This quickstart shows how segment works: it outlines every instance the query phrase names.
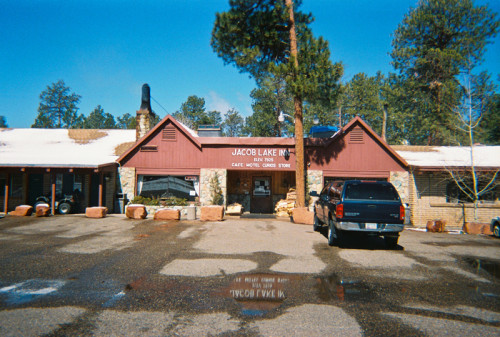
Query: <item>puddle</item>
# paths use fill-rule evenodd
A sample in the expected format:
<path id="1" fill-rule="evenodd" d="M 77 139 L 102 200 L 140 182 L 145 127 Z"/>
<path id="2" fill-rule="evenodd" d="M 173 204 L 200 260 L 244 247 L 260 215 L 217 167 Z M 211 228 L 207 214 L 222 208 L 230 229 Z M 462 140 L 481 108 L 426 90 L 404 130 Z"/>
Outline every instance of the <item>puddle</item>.
<path id="1" fill-rule="evenodd" d="M 6 287 L 0 288 L 0 295 L 5 294 L 7 298 L 5 302 L 10 305 L 17 305 L 21 304 L 28 303 L 40 297 L 53 293 L 57 291 L 65 285 L 65 281 L 55 280 L 42 280 L 35 279 L 22 282 Z"/>
<path id="2" fill-rule="evenodd" d="M 303 280 L 304 276 L 285 274 L 246 274 L 237 276 L 223 292 L 226 297 L 234 299 L 241 307 L 241 313 L 246 316 L 263 316 L 279 307 L 295 290 L 294 283 L 299 280 Z"/>
<path id="3" fill-rule="evenodd" d="M 107 301 L 103 304 L 103 307 L 108 308 L 109 308 L 115 305 L 119 300 L 125 296 L 125 291 L 122 291 L 114 295 Z"/>
<path id="4" fill-rule="evenodd" d="M 465 262 L 474 268 L 476 274 L 480 274 L 481 270 L 486 272 L 497 279 L 500 279 L 500 262 L 498 261 L 468 257 L 467 257 L 463 259 Z"/>
<path id="5" fill-rule="evenodd" d="M 361 300 L 363 301 L 370 297 L 370 292 L 367 286 L 362 283 L 358 280 L 352 279 L 343 279 L 334 274 L 329 276 L 317 278 L 317 283 L 318 297 L 324 301 L 336 300 L 343 301 L 356 301 Z"/>

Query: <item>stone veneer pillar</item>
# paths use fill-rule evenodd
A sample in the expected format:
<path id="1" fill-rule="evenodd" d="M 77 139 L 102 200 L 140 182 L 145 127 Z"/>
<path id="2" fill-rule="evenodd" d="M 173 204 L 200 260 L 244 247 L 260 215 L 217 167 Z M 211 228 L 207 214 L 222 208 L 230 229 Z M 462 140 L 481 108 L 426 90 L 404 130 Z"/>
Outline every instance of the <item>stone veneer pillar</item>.
<path id="1" fill-rule="evenodd" d="M 119 167 L 119 180 L 121 187 L 122 193 L 126 196 L 129 201 L 133 199 L 135 195 L 136 185 L 136 169 L 133 167 Z"/>
<path id="2" fill-rule="evenodd" d="M 227 204 L 227 169 L 203 169 L 203 167 L 200 171 L 200 202 L 202 206 L 206 206 L 211 205 L 211 201 L 212 195 L 210 188 L 210 182 L 213 177 L 215 173 L 217 173 L 219 182 L 223 195 L 224 206 L 228 205 Z"/>
<path id="3" fill-rule="evenodd" d="M 394 186 L 397 190 L 402 202 L 405 203 L 410 203 L 410 192 L 409 188 L 410 178 L 410 173 L 406 171 L 393 171 L 395 172 L 390 172 L 390 176 L 389 180 Z"/>
<path id="4" fill-rule="evenodd" d="M 319 170 L 307 170 L 307 185 L 308 193 L 312 191 L 316 191 L 319 194 L 323 188 L 323 171 Z M 319 198 L 315 197 L 310 197 L 308 208 L 313 212 L 313 208 L 314 202 Z"/>
<path id="5" fill-rule="evenodd" d="M 138 140 L 148 133 L 151 128 L 151 115 L 149 111 L 145 110 L 138 110 L 136 113 L 136 140 Z"/>

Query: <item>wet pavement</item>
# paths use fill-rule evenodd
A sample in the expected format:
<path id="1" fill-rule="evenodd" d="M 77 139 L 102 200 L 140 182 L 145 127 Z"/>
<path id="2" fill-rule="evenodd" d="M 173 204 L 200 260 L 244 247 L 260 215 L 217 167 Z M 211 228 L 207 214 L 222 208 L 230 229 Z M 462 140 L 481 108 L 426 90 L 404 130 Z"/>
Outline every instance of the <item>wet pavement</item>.
<path id="1" fill-rule="evenodd" d="M 381 238 L 350 239 L 345 248 L 329 247 L 324 234 L 312 231 L 312 227 L 278 219 L 227 219 L 223 222 L 131 220 L 119 215 L 111 215 L 104 219 L 87 219 L 82 214 L 44 218 L 8 216 L 0 220 L 0 336 L 139 336 L 318 336 L 322 335 L 355 336 L 434 336 L 438 335 L 475 336 L 500 335 L 500 240 L 487 236 L 459 235 L 404 231 L 396 250 L 387 250 Z"/>

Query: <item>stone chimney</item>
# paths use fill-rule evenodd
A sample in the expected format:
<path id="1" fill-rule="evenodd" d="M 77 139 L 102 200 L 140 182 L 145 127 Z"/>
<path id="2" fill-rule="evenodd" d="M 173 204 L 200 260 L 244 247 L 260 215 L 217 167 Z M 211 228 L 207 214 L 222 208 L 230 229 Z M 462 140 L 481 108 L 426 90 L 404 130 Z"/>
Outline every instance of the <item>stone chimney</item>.
<path id="1" fill-rule="evenodd" d="M 148 133 L 153 125 L 155 115 L 151 108 L 150 99 L 150 88 L 148 84 L 144 84 L 142 87 L 142 93 L 141 104 L 140 109 L 136 113 L 136 141 L 143 137 L 147 133 Z"/>

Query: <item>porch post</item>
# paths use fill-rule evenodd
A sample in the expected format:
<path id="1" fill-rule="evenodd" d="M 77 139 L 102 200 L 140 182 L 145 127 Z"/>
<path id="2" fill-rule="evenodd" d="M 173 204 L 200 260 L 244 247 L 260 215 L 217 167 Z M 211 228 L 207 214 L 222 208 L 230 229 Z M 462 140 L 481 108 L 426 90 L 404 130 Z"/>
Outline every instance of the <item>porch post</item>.
<path id="1" fill-rule="evenodd" d="M 8 210 L 8 204 L 10 181 L 10 173 L 7 173 L 6 178 L 4 201 L 4 213 L 7 214 Z"/>
<path id="2" fill-rule="evenodd" d="M 103 172 L 100 172 L 99 175 L 99 188 L 98 205 L 100 207 L 102 207 L 103 193 L 103 178 L 104 180 Z"/>
<path id="3" fill-rule="evenodd" d="M 54 215 L 55 215 L 55 209 L 56 191 L 56 177 L 54 173 L 51 173 L 51 214 Z"/>

